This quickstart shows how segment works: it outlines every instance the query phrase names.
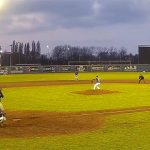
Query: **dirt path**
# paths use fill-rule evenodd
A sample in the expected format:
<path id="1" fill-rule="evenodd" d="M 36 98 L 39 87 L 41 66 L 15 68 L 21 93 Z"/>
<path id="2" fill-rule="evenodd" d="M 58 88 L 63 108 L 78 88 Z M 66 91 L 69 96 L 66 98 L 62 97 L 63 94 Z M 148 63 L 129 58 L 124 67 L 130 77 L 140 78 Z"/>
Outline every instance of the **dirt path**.
<path id="1" fill-rule="evenodd" d="M 24 87 L 39 86 L 48 86 L 61 85 L 59 86 L 63 85 L 67 85 L 82 84 L 92 84 L 92 82 L 88 80 L 81 80 L 77 81 L 71 80 L 62 80 L 58 81 L 59 80 L 55 81 L 34 81 L 18 82 L 2 82 L 0 83 L 0 87 L 5 88 L 20 87 Z M 129 83 L 138 84 L 138 81 L 136 80 L 103 80 L 102 83 Z M 145 84 L 150 84 L 150 83 L 149 79 Z"/>

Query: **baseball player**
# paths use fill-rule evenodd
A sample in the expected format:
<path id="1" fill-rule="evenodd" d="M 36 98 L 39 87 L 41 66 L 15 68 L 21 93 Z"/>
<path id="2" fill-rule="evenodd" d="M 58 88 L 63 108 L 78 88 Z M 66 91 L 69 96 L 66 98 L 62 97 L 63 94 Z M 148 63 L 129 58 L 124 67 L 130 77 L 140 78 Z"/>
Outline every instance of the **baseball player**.
<path id="1" fill-rule="evenodd" d="M 75 75 L 74 73 L 75 77 L 75 80 L 78 80 L 78 71 L 75 71 Z"/>
<path id="2" fill-rule="evenodd" d="M 144 77 L 141 73 L 139 76 L 139 85 L 141 82 L 142 81 L 145 83 Z"/>
<path id="3" fill-rule="evenodd" d="M 0 127 L 4 127 L 3 126 L 4 121 L 6 121 L 6 117 L 4 112 L 0 107 Z"/>
<path id="4" fill-rule="evenodd" d="M 100 89 L 99 85 L 100 87 L 100 80 L 98 76 L 98 74 L 95 79 L 93 79 L 95 82 L 93 89 L 96 90 L 96 89 Z"/>
<path id="5" fill-rule="evenodd" d="M 6 117 L 4 112 L 4 108 L 1 101 L 4 96 L 1 89 L 0 90 L 0 126 L 3 127 L 3 124 L 5 120 L 6 122 Z"/>

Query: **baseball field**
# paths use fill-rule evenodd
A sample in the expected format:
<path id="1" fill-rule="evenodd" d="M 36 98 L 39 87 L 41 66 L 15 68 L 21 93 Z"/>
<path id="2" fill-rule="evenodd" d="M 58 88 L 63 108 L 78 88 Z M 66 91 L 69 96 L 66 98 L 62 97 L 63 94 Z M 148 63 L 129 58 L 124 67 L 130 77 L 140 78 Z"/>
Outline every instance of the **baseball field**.
<path id="1" fill-rule="evenodd" d="M 100 72 L 96 73 L 79 73 L 79 80 L 75 82 L 73 73 L 59 73 L 37 74 L 0 75 L 0 86 L 2 89 L 4 96 L 2 102 L 7 116 L 7 120 L 2 128 L 0 128 L 0 150 L 61 150 L 150 150 L 150 78 L 150 73 L 146 72 L 142 72 L 145 78 L 145 83 L 138 84 L 138 80 L 139 72 L 126 73 L 118 72 Z M 100 90 L 93 90 L 93 86 L 92 79 L 96 77 L 98 74 L 101 80 Z"/>

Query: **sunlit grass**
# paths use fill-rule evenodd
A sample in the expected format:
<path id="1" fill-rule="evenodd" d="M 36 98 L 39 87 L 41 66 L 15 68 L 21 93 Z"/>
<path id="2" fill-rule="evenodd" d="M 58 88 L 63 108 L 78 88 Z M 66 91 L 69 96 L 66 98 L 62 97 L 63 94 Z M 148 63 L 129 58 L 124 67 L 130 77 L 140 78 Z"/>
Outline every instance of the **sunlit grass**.
<path id="1" fill-rule="evenodd" d="M 93 88 L 93 84 L 90 84 L 86 85 L 65 85 L 59 86 L 33 87 L 13 88 L 3 89 L 4 94 L 6 95 L 4 99 L 4 104 L 7 109 L 20 109 L 37 110 L 60 111 L 91 111 L 103 109 L 108 109 L 125 108 L 141 106 L 150 106 L 150 102 L 149 99 L 150 95 L 149 90 L 150 92 L 150 86 L 147 84 L 101 84 L 101 88 L 105 90 L 117 91 L 120 93 L 101 95 L 92 95 L 90 96 L 78 94 L 73 93 L 73 92 L 78 91 L 88 90 Z"/>
<path id="2" fill-rule="evenodd" d="M 10 88 L 3 88 L 4 97 L 3 102 L 6 112 L 9 110 L 39 110 L 53 112 L 69 112 L 92 111 L 107 109 L 115 109 L 136 107 L 145 106 L 150 106 L 150 99 L 149 101 L 150 93 L 150 88 L 149 84 L 128 84 L 102 83 L 100 88 L 106 90 L 119 91 L 119 93 L 104 95 L 95 95 L 91 96 L 81 95 L 73 93 L 73 92 L 78 91 L 88 90 L 93 88 L 93 84 L 79 85 L 64 85 L 28 87 Z M 103 150 L 149 150 L 150 136 L 150 119 L 150 112 L 141 112 L 139 113 L 132 113 L 109 116 L 105 117 L 105 121 L 99 129 L 92 132 L 82 133 L 72 135 L 62 136 L 37 137 L 35 138 L 27 138 L 1 139 L 0 137 L 0 149 L 18 150 L 22 149 L 31 150 L 35 149 L 38 150 Z M 67 73 L 57 74 L 53 73 L 51 74 L 33 74 L 29 75 L 25 74 L 21 75 L 12 75 L 0 76 L 0 82 L 12 82 L 35 81 L 60 80 L 74 80 L 74 73 Z M 139 73 L 79 73 L 79 80 L 89 80 L 93 79 L 97 74 L 104 80 L 114 80 L 118 79 L 125 80 L 138 80 Z M 150 79 L 150 73 L 144 73 L 146 80 Z"/>
<path id="3" fill-rule="evenodd" d="M 8 75 L 1 75 L 0 78 L 0 82 L 17 82 L 34 81 L 40 81 L 63 80 L 74 80 L 74 73 L 49 73 L 45 74 L 26 74 Z M 98 76 L 102 79 L 100 80 L 138 80 L 139 73 L 137 72 L 131 72 L 133 73 L 127 72 L 94 72 L 90 73 L 79 73 L 79 80 L 90 80 L 96 77 L 96 75 L 100 75 Z M 150 73 L 146 72 L 142 74 L 145 76 L 145 80 L 150 80 Z"/>

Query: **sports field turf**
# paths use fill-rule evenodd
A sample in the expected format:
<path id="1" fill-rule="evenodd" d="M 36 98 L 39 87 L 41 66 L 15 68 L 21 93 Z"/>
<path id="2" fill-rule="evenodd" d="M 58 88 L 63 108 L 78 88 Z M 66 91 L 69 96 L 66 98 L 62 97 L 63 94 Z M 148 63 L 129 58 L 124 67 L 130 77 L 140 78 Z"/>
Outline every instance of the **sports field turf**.
<path id="1" fill-rule="evenodd" d="M 69 113 L 86 112 L 95 112 L 101 110 L 111 110 L 131 108 L 140 107 L 150 107 L 149 95 L 150 88 L 150 84 L 138 84 L 138 78 L 139 73 L 135 72 L 136 73 L 79 73 L 79 80 L 89 80 L 94 79 L 96 75 L 100 76 L 102 80 L 133 80 L 137 82 L 133 83 L 101 83 L 101 89 L 113 91 L 118 91 L 118 93 L 115 93 L 103 95 L 83 95 L 74 93 L 74 92 L 88 90 L 93 88 L 93 84 L 89 82 L 89 84 L 59 85 L 20 87 L 2 88 L 5 96 L 3 102 L 6 112 L 14 110 L 19 111 L 25 110 L 28 111 L 34 111 L 61 112 Z M 96 129 L 91 131 L 87 131 L 70 134 L 62 135 L 64 134 L 54 136 L 50 135 L 49 136 L 12 138 L 0 138 L 0 149 L 17 150 L 23 149 L 30 150 L 37 149 L 41 150 L 45 149 L 54 150 L 120 150 L 149 150 L 150 146 L 150 128 L 150 123 L 149 119 L 150 115 L 149 111 L 143 111 L 145 112 L 124 113 L 112 115 L 102 115 L 102 124 Z M 39 81 L 59 80 L 61 84 L 61 80 L 74 80 L 74 73 L 65 73 L 57 74 L 54 73 L 50 74 L 12 75 L 0 76 L 0 83 L 7 82 L 16 82 Z M 150 73 L 144 73 L 146 81 L 150 79 Z"/>

